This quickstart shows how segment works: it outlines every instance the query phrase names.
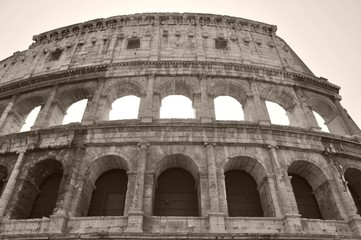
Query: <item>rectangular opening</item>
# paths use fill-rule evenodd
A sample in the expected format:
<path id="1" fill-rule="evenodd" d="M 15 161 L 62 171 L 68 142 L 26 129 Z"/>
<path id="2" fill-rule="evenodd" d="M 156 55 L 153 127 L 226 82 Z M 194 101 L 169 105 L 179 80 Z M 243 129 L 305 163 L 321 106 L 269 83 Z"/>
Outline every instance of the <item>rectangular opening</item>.
<path id="1" fill-rule="evenodd" d="M 53 52 L 51 52 L 50 56 L 49 61 L 55 61 L 59 60 L 60 57 L 63 51 L 59 49 L 60 50 L 56 50 Z"/>
<path id="2" fill-rule="evenodd" d="M 129 39 L 127 45 L 127 49 L 136 49 L 140 47 L 140 39 L 138 38 L 132 38 L 134 39 Z"/>
<path id="3" fill-rule="evenodd" d="M 215 48 L 217 49 L 226 50 L 227 46 L 227 40 L 220 38 L 219 39 L 215 39 Z"/>

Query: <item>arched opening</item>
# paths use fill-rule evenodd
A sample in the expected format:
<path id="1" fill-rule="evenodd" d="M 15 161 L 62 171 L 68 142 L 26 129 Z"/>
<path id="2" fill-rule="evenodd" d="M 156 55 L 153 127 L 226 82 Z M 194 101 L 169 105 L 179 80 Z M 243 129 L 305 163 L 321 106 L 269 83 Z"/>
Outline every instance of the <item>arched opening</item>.
<path id="1" fill-rule="evenodd" d="M 195 117 L 195 111 L 192 106 L 192 101 L 187 97 L 180 95 L 171 95 L 164 98 L 163 99 L 161 103 L 160 114 L 160 118 L 172 118 L 185 119 L 189 118 L 194 119 Z"/>
<path id="2" fill-rule="evenodd" d="M 29 219 L 36 218 L 48 217 L 52 214 L 57 202 L 58 195 L 60 183 L 62 179 L 62 173 L 54 173 L 46 178 L 40 185 L 39 190 L 39 192 L 35 200 L 30 213 L 29 218 Z"/>
<path id="3" fill-rule="evenodd" d="M 321 167 L 309 161 L 301 160 L 297 160 L 292 163 L 288 169 L 288 175 L 292 176 L 291 183 L 293 188 L 292 179 L 296 179 L 296 184 L 303 184 L 301 185 L 295 185 L 298 189 L 294 189 L 294 192 L 300 192 L 297 197 L 294 193 L 295 199 L 295 204 L 298 205 L 297 201 L 303 201 L 296 198 L 306 197 L 307 192 L 315 197 L 321 215 L 316 215 L 316 213 L 311 213 L 314 215 L 306 215 L 303 217 L 308 217 L 321 219 L 334 220 L 338 220 L 343 219 L 338 208 L 338 204 L 334 197 L 335 195 L 334 191 L 330 184 L 325 172 L 323 170 L 325 169 L 327 172 L 327 167 Z M 312 212 L 316 212 L 312 210 L 316 207 L 311 208 Z M 306 185 L 311 187 L 311 189 L 306 187 Z M 309 200 L 312 196 L 308 196 Z M 297 177 L 302 177 L 301 180 Z M 303 178 L 306 181 L 302 181 Z"/>
<path id="4" fill-rule="evenodd" d="M 219 96 L 214 99 L 214 104 L 215 110 L 216 120 L 231 120 L 240 121 L 244 120 L 244 115 L 242 106 L 235 98 L 228 96 Z"/>
<path id="5" fill-rule="evenodd" d="M 274 102 L 269 101 L 265 101 L 270 119 L 272 124 L 283 125 L 289 125 L 290 123 L 286 110 L 278 104 Z"/>
<path id="6" fill-rule="evenodd" d="M 88 216 L 122 216 L 124 213 L 125 200 L 127 188 L 127 175 L 125 171 L 120 169 L 113 169 L 102 174 L 97 180 L 95 184 L 95 190 L 93 191 L 91 200 L 88 212 Z"/>
<path id="7" fill-rule="evenodd" d="M 7 173 L 7 168 L 4 166 L 0 165 L 0 197 L 2 193 L 5 186 L 5 181 L 6 181 L 8 176 Z"/>
<path id="8" fill-rule="evenodd" d="M 322 215 L 315 196 L 314 196 L 312 187 L 310 185 L 307 181 L 307 180 L 300 176 L 293 174 L 288 174 L 293 177 L 291 179 L 291 183 L 295 197 L 297 205 L 299 212 L 300 213 L 302 218 L 317 219 L 323 219 Z"/>
<path id="9" fill-rule="evenodd" d="M 325 121 L 321 115 L 314 111 L 313 112 L 313 113 L 318 124 L 318 125 L 321 129 L 321 131 L 328 132 L 328 133 L 330 132 L 325 122 Z"/>
<path id="10" fill-rule="evenodd" d="M 128 95 L 130 96 L 125 96 L 117 99 L 112 103 L 112 107 L 109 113 L 109 120 L 133 119 L 137 119 L 139 110 L 140 98 L 136 96 L 132 95 Z"/>
<path id="11" fill-rule="evenodd" d="M 154 211 L 154 215 L 159 216 L 199 216 L 197 191 L 195 179 L 193 177 L 189 172 L 183 169 L 179 168 L 171 168 L 166 170 L 158 177 L 157 182 L 157 187 L 155 191 Z"/>
<path id="12" fill-rule="evenodd" d="M 253 178 L 249 174 L 244 171 L 238 170 L 233 170 L 225 172 L 225 179 L 227 200 L 229 216 L 232 217 L 263 217 L 263 212 L 259 194 L 257 190 L 257 184 Z"/>
<path id="13" fill-rule="evenodd" d="M 34 218 L 49 217 L 53 212 L 57 202 L 60 184 L 63 174 L 63 166 L 59 161 L 52 159 L 48 159 L 39 162 L 30 167 L 30 162 L 25 163 L 24 169 L 30 168 L 29 171 L 24 178 L 18 179 L 18 190 L 13 200 L 14 202 L 10 211 L 10 219 L 25 219 Z"/>
<path id="14" fill-rule="evenodd" d="M 42 106 L 38 106 L 34 108 L 33 108 L 27 116 L 25 122 L 25 124 L 21 127 L 20 132 L 30 131 L 32 126 L 33 126 L 40 111 L 41 107 Z"/>
<path id="15" fill-rule="evenodd" d="M 352 197 L 354 201 L 355 205 L 357 209 L 357 212 L 360 216 L 361 214 L 361 171 L 357 169 L 353 168 L 348 168 L 345 172 L 344 177 L 345 175 L 345 179 L 348 183 L 348 187 L 350 191 Z"/>
<path id="16" fill-rule="evenodd" d="M 79 122 L 79 124 L 82 120 L 85 109 L 87 105 L 88 99 L 83 99 L 74 103 L 69 106 L 63 119 L 62 124 L 63 125 L 75 122 Z"/>
<path id="17" fill-rule="evenodd" d="M 326 131 L 325 125 L 327 126 L 328 132 L 335 134 L 344 135 L 348 134 L 348 131 L 346 126 L 338 112 L 338 110 L 334 103 L 328 99 L 316 96 L 314 97 L 309 98 L 309 103 L 312 107 L 314 115 L 317 121 L 319 126 L 321 127 L 322 131 Z M 315 115 L 316 112 L 319 116 Z"/>

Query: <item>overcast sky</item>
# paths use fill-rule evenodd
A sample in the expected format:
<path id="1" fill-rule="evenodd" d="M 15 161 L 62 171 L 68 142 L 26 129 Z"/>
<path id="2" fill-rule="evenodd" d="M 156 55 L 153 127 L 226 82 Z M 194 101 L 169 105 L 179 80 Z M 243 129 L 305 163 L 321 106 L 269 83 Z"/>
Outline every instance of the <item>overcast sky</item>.
<path id="1" fill-rule="evenodd" d="M 57 28 L 98 18 L 106 18 L 112 16 L 148 12 L 189 12 L 208 13 L 233 16 L 278 25 L 277 35 L 284 39 L 313 72 L 317 76 L 325 77 L 331 82 L 341 87 L 342 103 L 356 123 L 361 126 L 361 65 L 361 0 L 207 0 L 203 1 L 195 0 L 107 0 L 100 1 L 96 0 L 14 0 L 8 1 L 0 0 L 0 27 L 1 31 L 0 44 L 0 60 L 9 57 L 16 51 L 25 51 L 32 42 L 32 36 Z"/>

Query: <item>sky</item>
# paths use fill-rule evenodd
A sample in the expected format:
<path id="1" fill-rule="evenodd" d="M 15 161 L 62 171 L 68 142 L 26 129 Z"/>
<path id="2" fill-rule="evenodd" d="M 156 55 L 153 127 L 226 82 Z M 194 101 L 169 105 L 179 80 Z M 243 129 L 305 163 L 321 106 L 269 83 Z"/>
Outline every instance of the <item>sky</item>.
<path id="1" fill-rule="evenodd" d="M 341 87 L 340 93 L 343 99 L 341 103 L 357 124 L 361 127 L 361 95 L 358 91 L 361 85 L 361 0 L 250 0 L 180 0 L 96 0 L 64 0 L 60 1 L 48 0 L 34 0 L 30 1 L 18 0 L 7 1 L 0 0 L 0 28 L 2 32 L 0 40 L 0 59 L 7 58 L 17 51 L 25 51 L 32 42 L 32 36 L 57 28 L 99 18 L 105 18 L 120 15 L 149 12 L 188 12 L 207 13 L 239 17 L 267 23 L 278 26 L 277 35 L 284 39 L 317 77 L 321 76 Z"/>

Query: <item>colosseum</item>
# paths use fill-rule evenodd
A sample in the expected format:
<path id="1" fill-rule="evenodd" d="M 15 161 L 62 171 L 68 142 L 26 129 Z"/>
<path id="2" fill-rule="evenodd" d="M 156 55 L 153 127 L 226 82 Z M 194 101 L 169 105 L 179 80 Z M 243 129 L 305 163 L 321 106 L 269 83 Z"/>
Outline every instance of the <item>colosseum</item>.
<path id="1" fill-rule="evenodd" d="M 0 62 L 0 180 L 0 239 L 7 239 L 210 239 L 361 239 L 361 131 L 340 104 L 339 88 L 324 78 L 315 76 L 283 39 L 276 35 L 277 26 L 240 18 L 207 14 L 179 13 L 145 13 L 93 20 L 49 31 L 35 36 L 28 50 L 17 52 Z M 186 117 L 162 116 L 162 108 L 171 97 L 190 102 L 189 110 L 194 114 Z M 138 101 L 135 117 L 110 117 L 115 101 L 131 97 Z M 238 106 L 231 111 L 243 114 L 239 119 L 220 119 L 216 112 L 228 107 L 223 99 L 228 99 Z M 76 110 L 82 118 L 77 122 L 64 123 L 70 108 L 81 101 L 85 102 L 84 111 Z M 285 112 L 286 123 L 278 123 L 272 116 L 272 104 Z M 25 129 L 28 115 L 37 109 L 36 121 Z M 169 105 L 178 112 L 186 112 L 184 105 Z M 127 111 L 124 102 L 117 111 Z M 316 115 L 326 123 L 320 125 Z"/>

